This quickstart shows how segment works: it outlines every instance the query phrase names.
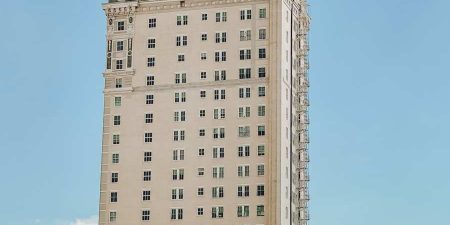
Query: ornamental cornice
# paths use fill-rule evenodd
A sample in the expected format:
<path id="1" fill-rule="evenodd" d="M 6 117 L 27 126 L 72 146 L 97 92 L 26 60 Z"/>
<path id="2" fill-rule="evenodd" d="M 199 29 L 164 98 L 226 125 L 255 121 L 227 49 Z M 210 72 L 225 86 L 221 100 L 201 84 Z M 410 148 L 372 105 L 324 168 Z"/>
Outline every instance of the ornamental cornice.
<path id="1" fill-rule="evenodd" d="M 149 12 L 166 10 L 171 11 L 169 10 L 186 9 L 191 9 L 209 7 L 223 7 L 224 5 L 237 4 L 242 3 L 240 4 L 250 3 L 269 2 L 269 0 L 212 0 L 210 1 L 196 2 L 190 3 L 186 3 L 182 6 L 178 1 L 165 2 L 157 1 L 159 2 L 140 1 L 139 6 L 136 12 Z"/>
<path id="2" fill-rule="evenodd" d="M 102 5 L 103 11 L 104 9 L 105 14 L 108 18 L 118 16 L 126 16 L 135 14 L 136 10 L 138 6 L 138 2 L 125 2 L 123 3 L 106 3 Z"/>

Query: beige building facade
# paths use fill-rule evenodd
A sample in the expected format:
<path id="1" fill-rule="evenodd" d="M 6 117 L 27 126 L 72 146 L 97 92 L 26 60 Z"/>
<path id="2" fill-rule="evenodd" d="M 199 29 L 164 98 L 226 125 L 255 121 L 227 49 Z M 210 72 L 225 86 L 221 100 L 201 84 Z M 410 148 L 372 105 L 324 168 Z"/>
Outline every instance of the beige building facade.
<path id="1" fill-rule="evenodd" d="M 270 225 L 307 224 L 309 217 L 307 208 L 309 199 L 308 188 L 308 123 L 308 40 L 309 20 L 306 1 L 302 0 L 153 0 L 129 1 L 111 0 L 103 5 L 107 20 L 107 47 L 105 68 L 104 113 L 99 224 L 135 225 L 140 224 L 207 225 Z"/>

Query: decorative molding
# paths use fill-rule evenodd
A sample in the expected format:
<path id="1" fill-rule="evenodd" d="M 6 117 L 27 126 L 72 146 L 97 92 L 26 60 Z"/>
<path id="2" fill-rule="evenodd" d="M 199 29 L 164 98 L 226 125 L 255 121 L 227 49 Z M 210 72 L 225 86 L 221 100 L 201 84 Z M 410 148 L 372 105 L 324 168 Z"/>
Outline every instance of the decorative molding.
<path id="1" fill-rule="evenodd" d="M 131 70 L 126 70 L 110 71 L 105 71 L 103 74 L 104 77 L 113 76 L 124 76 L 135 75 L 135 70 L 133 69 Z"/>
<path id="2" fill-rule="evenodd" d="M 217 81 L 199 82 L 183 84 L 168 84 L 164 85 L 146 86 L 140 86 L 131 88 L 111 89 L 105 89 L 104 94 L 111 93 L 131 92 L 129 91 L 138 92 L 146 92 L 166 90 L 192 89 L 195 88 L 218 88 L 231 86 L 242 85 L 255 85 L 262 84 L 267 85 L 268 79 L 266 78 L 255 78 L 251 79 L 240 80 L 240 79 L 233 80 Z"/>
<path id="3" fill-rule="evenodd" d="M 126 93 L 133 92 L 133 88 L 132 87 L 129 87 L 125 88 L 118 88 L 106 89 L 104 90 L 104 94 L 111 94 Z"/>

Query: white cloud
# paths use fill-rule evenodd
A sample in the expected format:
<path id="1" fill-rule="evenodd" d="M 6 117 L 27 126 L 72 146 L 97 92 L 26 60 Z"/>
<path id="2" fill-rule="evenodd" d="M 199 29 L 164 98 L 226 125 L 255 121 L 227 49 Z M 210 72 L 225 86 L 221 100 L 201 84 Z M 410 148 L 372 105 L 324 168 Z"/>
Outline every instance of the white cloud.
<path id="1" fill-rule="evenodd" d="M 88 218 L 79 218 L 75 220 L 76 221 L 70 223 L 70 225 L 98 225 L 98 216 L 92 216 Z"/>

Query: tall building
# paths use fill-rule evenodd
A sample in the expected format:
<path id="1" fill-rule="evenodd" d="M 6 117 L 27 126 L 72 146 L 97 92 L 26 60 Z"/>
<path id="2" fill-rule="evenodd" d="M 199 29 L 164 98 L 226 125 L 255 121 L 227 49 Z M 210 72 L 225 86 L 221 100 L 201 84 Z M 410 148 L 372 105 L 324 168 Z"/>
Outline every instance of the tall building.
<path id="1" fill-rule="evenodd" d="M 133 0 L 111 0 L 103 5 L 107 20 L 107 46 L 105 70 L 103 147 L 102 152 L 100 208 L 99 224 L 134 225 L 164 224 L 183 225 L 305 225 L 308 221 L 308 123 L 308 38 L 309 20 L 306 0 Z"/>

